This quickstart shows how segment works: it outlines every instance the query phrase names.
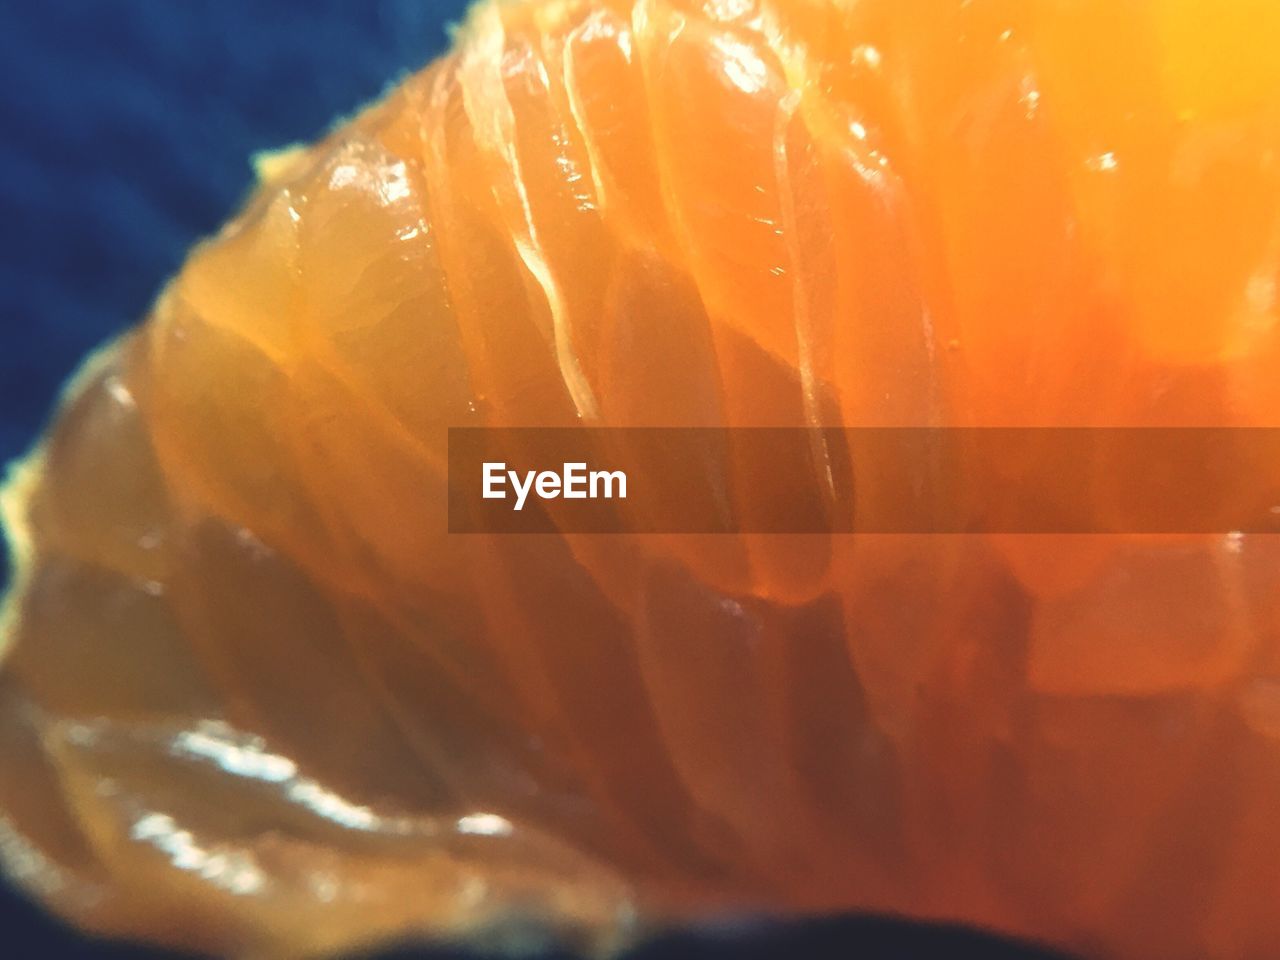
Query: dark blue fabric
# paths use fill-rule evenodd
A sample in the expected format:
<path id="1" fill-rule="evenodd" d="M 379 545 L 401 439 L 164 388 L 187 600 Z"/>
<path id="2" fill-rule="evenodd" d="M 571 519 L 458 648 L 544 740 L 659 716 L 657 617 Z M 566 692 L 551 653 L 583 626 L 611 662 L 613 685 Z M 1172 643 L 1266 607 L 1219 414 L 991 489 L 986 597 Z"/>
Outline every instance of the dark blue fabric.
<path id="1" fill-rule="evenodd" d="M 249 159 L 252 152 L 318 136 L 335 118 L 353 111 L 406 71 L 420 66 L 445 47 L 445 24 L 461 16 L 463 0 L 70 0 L 8 3 L 0 14 L 0 380 L 0 461 L 10 458 L 29 445 L 59 386 L 88 348 L 143 315 L 164 278 L 177 268 L 191 242 L 216 228 L 234 209 L 251 182 Z"/>
<path id="2" fill-rule="evenodd" d="M 217 228 L 236 207 L 251 183 L 250 154 L 315 136 L 445 47 L 445 24 L 462 16 L 463 0 L 5 0 L 0 5 L 0 464 L 20 454 L 33 442 L 62 384 L 88 350 L 144 315 L 152 298 L 195 240 Z M 872 920 L 814 923 L 795 930 L 739 931 L 730 939 L 691 935 L 650 944 L 635 960 L 720 957 L 909 958 L 1040 956 L 969 935 Z M 157 954 L 92 942 L 68 932 L 14 895 L 0 891 L 0 956 L 135 958 Z M 423 956 L 412 948 L 395 956 Z"/>

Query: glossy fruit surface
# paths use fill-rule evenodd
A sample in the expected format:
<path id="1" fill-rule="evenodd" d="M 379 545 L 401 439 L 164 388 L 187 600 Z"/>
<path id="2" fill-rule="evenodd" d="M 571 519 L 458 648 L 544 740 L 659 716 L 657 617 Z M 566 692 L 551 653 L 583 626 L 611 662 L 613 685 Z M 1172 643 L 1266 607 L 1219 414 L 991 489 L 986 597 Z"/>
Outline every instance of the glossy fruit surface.
<path id="1" fill-rule="evenodd" d="M 2 502 L 20 573 L 0 639 L 0 849 L 10 872 L 82 924 L 233 953 L 323 953 L 413 930 L 453 936 L 525 912 L 606 949 L 642 927 L 738 909 L 809 913 L 858 908 L 960 920 L 1108 957 L 1262 957 L 1280 945 L 1280 683 L 1276 545 L 1270 537 L 450 537 L 444 530 L 449 425 L 1280 426 L 1280 334 L 1276 318 L 1280 8 L 1261 3 L 1150 2 L 540 2 L 477 7 L 454 51 L 313 148 L 276 158 L 247 210 L 191 257 L 142 327 L 89 363 L 46 444 L 15 474 Z M 1143 481 L 1110 467 L 1101 498 Z M 814 476 L 767 477 L 801 492 Z"/>

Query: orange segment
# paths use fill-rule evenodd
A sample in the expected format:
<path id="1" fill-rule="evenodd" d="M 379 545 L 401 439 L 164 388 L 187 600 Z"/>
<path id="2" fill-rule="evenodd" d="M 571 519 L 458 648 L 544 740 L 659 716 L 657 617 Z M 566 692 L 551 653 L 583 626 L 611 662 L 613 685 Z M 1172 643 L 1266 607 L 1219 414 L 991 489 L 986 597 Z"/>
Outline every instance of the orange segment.
<path id="1" fill-rule="evenodd" d="M 87 927 L 214 951 L 276 956 L 349 952 L 398 935 L 471 936 L 526 909 L 580 946 L 607 952 L 651 927 L 755 908 L 786 915 L 857 909 L 959 921 L 1113 957 L 1236 960 L 1269 955 L 1280 941 L 1275 862 L 1280 852 L 1280 608 L 1276 538 L 1264 535 L 730 535 L 448 534 L 448 427 L 1203 427 L 1280 426 L 1280 57 L 1280 12 L 1257 0 L 1129 4 L 1089 0 L 531 0 L 477 6 L 450 53 L 316 145 L 263 160 L 261 189 L 220 234 L 196 248 L 142 326 L 88 364 L 46 440 L 0 499 L 19 573 L 0 624 L 0 861 L 56 909 Z M 671 501 L 749 521 L 847 508 L 823 436 L 795 431 L 795 449 L 760 457 L 732 439 L 668 477 L 630 445 L 600 451 L 636 463 L 636 482 L 665 483 Z M 1120 526 L 1160 485 L 1111 433 L 1084 470 L 1093 512 Z M 1213 470 L 1239 475 L 1244 506 L 1268 508 L 1267 469 L 1241 445 L 1183 492 L 1211 500 Z M 869 462 L 854 464 L 854 515 L 913 500 Z M 997 483 L 1053 469 L 1061 450 L 1033 445 L 994 464 Z"/>

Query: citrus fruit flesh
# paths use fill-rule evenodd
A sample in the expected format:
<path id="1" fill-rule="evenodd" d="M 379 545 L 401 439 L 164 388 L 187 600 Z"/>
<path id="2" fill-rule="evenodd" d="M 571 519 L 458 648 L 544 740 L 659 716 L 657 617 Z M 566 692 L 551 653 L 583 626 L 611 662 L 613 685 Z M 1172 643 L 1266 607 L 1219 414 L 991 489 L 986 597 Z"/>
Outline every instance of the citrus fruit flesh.
<path id="1" fill-rule="evenodd" d="M 233 955 L 321 955 L 407 934 L 472 937 L 528 917 L 591 949 L 607 952 L 652 927 L 746 909 L 790 916 L 860 909 L 964 922 L 1102 957 L 1262 958 L 1280 950 L 1280 547 L 1271 536 L 449 536 L 447 429 L 455 426 L 1280 427 L 1280 165 L 1280 5 L 1258 2 L 671 0 L 540 0 L 477 6 L 448 54 L 316 145 L 262 164 L 265 180 L 239 216 L 191 255 L 143 324 L 92 359 L 71 387 L 49 436 L 12 475 L 2 505 L 17 572 L 0 632 L 0 856 L 15 880 L 84 927 Z M 1144 481 L 1111 465 L 1097 496 Z M 799 492 L 814 476 L 769 477 Z"/>

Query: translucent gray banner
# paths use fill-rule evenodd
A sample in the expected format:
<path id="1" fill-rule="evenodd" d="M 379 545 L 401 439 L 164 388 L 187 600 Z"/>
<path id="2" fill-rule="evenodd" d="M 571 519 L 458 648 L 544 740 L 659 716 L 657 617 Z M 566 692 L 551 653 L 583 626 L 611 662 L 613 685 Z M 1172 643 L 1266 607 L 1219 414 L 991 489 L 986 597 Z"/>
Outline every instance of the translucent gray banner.
<path id="1" fill-rule="evenodd" d="M 449 530 L 456 533 L 970 533 L 1175 533 L 1280 532 L 1280 428 L 867 428 L 863 429 L 711 428 L 454 428 L 449 431 Z"/>

